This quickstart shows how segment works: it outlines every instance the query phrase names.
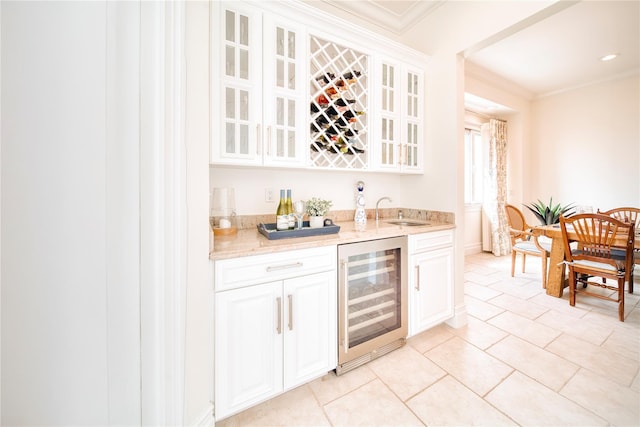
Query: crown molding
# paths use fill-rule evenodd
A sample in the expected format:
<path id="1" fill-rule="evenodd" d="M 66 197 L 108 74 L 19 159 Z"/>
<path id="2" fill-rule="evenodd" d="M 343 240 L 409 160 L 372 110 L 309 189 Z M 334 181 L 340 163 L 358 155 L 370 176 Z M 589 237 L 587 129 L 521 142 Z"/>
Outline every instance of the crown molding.
<path id="1" fill-rule="evenodd" d="M 322 1 L 346 12 L 355 15 L 372 24 L 398 35 L 403 33 L 415 25 L 426 16 L 434 11 L 446 1 L 421 1 L 413 2 L 412 5 L 400 14 L 385 7 L 378 1 L 370 0 L 353 2 L 347 1 L 322 0 Z"/>

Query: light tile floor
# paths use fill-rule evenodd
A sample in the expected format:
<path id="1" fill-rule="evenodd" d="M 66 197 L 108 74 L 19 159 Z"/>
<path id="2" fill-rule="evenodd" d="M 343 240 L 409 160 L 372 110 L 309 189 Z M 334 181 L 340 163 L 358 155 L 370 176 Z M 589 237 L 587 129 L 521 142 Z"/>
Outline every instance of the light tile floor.
<path id="1" fill-rule="evenodd" d="M 465 291 L 468 325 L 456 330 L 443 324 L 409 339 L 406 346 L 339 377 L 332 373 L 215 424 L 219 426 L 425 426 L 509 425 L 538 426 L 640 426 L 640 274 L 635 274 L 636 294 L 626 294 L 625 323 L 617 321 L 617 304 L 588 297 L 579 298 L 575 307 L 569 306 L 567 289 L 563 298 L 548 297 L 541 287 L 539 259 L 528 258 L 527 271 L 510 278 L 510 256 L 498 257 L 485 253 L 468 256 L 465 261 Z M 521 260 L 519 256 L 516 271 L 520 270 Z"/>

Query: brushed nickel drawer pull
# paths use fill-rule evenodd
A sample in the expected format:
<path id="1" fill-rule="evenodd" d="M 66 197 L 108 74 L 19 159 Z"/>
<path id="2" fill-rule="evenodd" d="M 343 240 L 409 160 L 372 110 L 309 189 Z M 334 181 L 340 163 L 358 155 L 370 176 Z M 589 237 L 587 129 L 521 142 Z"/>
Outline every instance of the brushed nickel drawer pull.
<path id="1" fill-rule="evenodd" d="M 304 266 L 302 262 L 298 262 L 294 263 L 276 266 L 268 266 L 266 269 L 267 272 L 269 272 L 287 269 L 300 267 Z"/>
<path id="2" fill-rule="evenodd" d="M 277 296 L 277 323 L 276 328 L 277 334 L 281 334 L 282 330 L 281 328 L 282 318 L 282 309 L 281 298 Z"/>
<path id="3" fill-rule="evenodd" d="M 290 331 L 293 330 L 293 309 L 292 294 L 288 295 L 289 312 L 288 315 L 288 327 Z"/>

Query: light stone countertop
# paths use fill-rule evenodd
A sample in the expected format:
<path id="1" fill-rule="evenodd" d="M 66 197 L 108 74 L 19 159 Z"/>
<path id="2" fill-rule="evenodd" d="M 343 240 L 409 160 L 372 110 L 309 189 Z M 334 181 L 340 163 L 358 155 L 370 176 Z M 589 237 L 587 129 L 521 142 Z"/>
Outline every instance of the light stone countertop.
<path id="1" fill-rule="evenodd" d="M 334 234 L 269 240 L 256 229 L 240 229 L 235 236 L 215 236 L 214 241 L 214 247 L 210 254 L 210 260 L 218 260 L 300 249 L 349 243 L 408 235 L 442 230 L 455 229 L 455 224 L 430 221 L 429 225 L 419 226 L 399 226 L 386 222 L 395 219 L 385 219 L 377 222 L 373 220 L 368 220 L 365 227 L 360 230 L 356 229 L 356 225 L 353 221 L 335 222 L 340 227 L 340 231 Z"/>

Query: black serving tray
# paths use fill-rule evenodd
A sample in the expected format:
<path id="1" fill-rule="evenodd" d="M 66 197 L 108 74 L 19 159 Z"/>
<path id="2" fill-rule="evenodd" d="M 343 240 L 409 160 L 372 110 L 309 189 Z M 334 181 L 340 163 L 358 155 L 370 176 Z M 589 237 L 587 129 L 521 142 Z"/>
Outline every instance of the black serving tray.
<path id="1" fill-rule="evenodd" d="M 277 231 L 275 223 L 266 223 L 268 224 L 261 223 L 257 225 L 258 231 L 270 240 L 311 236 L 320 235 L 334 234 L 339 232 L 340 226 L 335 225 L 331 219 L 324 219 L 324 227 L 310 228 L 309 221 L 304 221 L 301 229 Z"/>

